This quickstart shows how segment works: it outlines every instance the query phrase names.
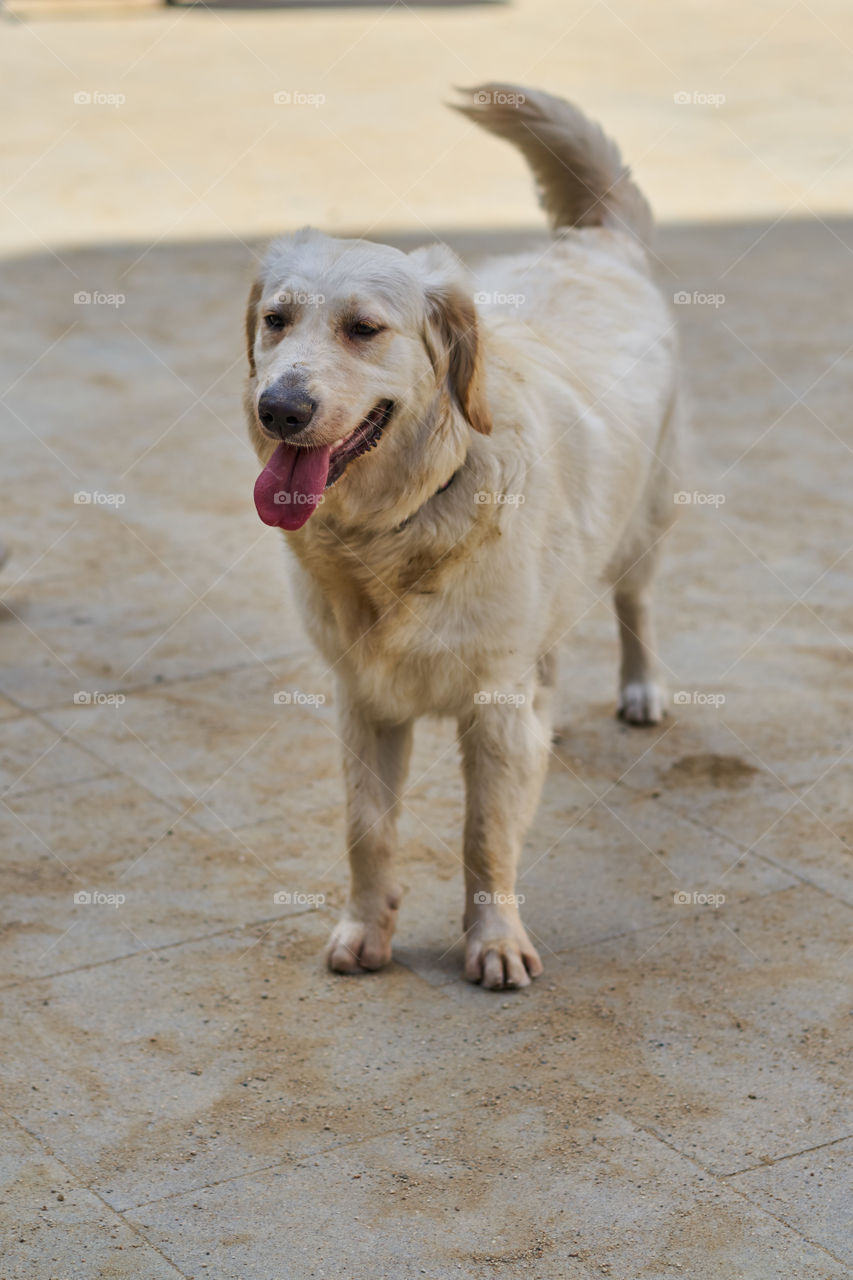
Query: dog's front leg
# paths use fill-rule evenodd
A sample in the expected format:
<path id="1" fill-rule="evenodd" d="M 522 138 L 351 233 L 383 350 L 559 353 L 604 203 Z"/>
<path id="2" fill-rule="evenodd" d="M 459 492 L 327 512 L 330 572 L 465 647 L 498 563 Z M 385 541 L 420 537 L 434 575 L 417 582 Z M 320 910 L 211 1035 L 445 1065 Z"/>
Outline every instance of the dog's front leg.
<path id="1" fill-rule="evenodd" d="M 348 848 L 351 876 L 350 896 L 343 914 L 333 931 L 326 951 L 330 969 L 347 974 L 379 969 L 389 962 L 401 892 L 394 870 L 398 797 L 406 777 L 412 742 L 412 721 L 396 725 L 379 723 L 352 702 L 341 685 L 341 733 L 344 751 Z"/>
<path id="2" fill-rule="evenodd" d="M 525 831 L 536 807 L 547 763 L 550 726 L 531 690 L 507 695 L 477 695 L 491 700 L 476 703 L 470 716 L 460 718 L 459 729 L 466 788 L 466 813 L 464 839 L 465 883 L 466 978 L 489 988 L 526 986 L 543 971 L 541 962 L 521 922 L 515 890 L 516 869 Z"/>

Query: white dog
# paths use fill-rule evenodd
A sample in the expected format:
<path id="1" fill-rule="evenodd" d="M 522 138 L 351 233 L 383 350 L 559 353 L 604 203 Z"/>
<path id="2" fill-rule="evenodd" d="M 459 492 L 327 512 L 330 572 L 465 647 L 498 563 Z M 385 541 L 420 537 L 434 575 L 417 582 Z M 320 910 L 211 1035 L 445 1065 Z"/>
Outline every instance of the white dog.
<path id="1" fill-rule="evenodd" d="M 426 713 L 456 717 L 467 795 L 464 832 L 466 977 L 489 988 L 526 986 L 543 968 L 519 917 L 514 890 L 517 859 L 539 795 L 551 739 L 550 707 L 558 644 L 577 618 L 581 584 L 611 584 L 621 639 L 620 715 L 631 724 L 654 724 L 662 717 L 662 694 L 654 679 L 649 586 L 657 545 L 673 516 L 674 447 L 680 413 L 672 319 L 651 279 L 644 247 L 652 217 L 613 144 L 572 105 L 549 95 L 506 85 L 485 85 L 468 93 L 461 111 L 486 129 L 517 144 L 530 164 L 556 236 L 545 252 L 491 260 L 473 282 L 449 249 L 437 243 L 407 254 L 387 246 L 304 230 L 274 243 L 251 291 L 247 317 L 249 364 L 246 406 L 252 440 L 264 467 L 254 491 L 261 520 L 285 530 L 297 562 L 301 605 L 309 631 L 338 678 L 352 892 L 327 949 L 330 968 L 347 973 L 378 969 L 389 961 L 401 894 L 395 875 L 395 812 L 408 765 L 414 720 Z"/>

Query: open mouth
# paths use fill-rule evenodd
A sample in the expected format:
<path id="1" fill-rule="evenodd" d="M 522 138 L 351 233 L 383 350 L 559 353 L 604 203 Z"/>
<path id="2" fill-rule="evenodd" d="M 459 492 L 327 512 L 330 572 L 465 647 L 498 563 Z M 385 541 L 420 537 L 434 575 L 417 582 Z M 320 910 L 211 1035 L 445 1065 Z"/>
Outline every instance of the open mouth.
<path id="1" fill-rule="evenodd" d="M 347 437 L 334 446 L 308 447 L 283 442 L 279 444 L 256 482 L 254 492 L 255 505 L 261 519 L 265 524 L 293 531 L 301 527 L 323 500 L 324 491 L 338 481 L 352 460 L 376 447 L 393 413 L 394 401 L 382 399 Z"/>
<path id="2" fill-rule="evenodd" d="M 325 485 L 326 489 L 330 488 L 341 476 L 351 461 L 376 447 L 391 416 L 395 403 L 390 400 L 381 400 L 351 434 L 332 448 L 329 469 Z"/>

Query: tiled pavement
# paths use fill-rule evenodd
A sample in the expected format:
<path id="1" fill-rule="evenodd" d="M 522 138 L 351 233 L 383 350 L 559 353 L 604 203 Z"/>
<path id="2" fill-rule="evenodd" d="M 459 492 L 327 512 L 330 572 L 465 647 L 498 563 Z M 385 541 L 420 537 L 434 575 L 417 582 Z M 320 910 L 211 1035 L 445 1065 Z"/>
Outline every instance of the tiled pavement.
<path id="1" fill-rule="evenodd" d="M 521 871 L 526 915 L 546 960 L 545 976 L 525 993 L 487 995 L 459 978 L 461 787 L 449 725 L 421 725 L 402 824 L 404 900 L 393 967 L 364 981 L 332 978 L 319 956 L 345 887 L 333 679 L 302 637 L 288 600 L 284 554 L 250 507 L 254 469 L 240 419 L 240 306 L 252 254 L 240 242 L 191 237 L 154 244 L 69 244 L 45 225 L 47 242 L 5 262 L 5 312 L 14 319 L 2 356 L 8 439 L 2 533 L 13 553 L 0 578 L 0 817 L 5 855 L 0 955 L 3 1280 L 199 1277 L 226 1280 L 489 1277 L 758 1280 L 853 1275 L 853 1120 L 850 1094 L 853 843 L 850 648 L 850 223 L 841 218 L 704 220 L 694 207 L 690 222 L 662 229 L 660 274 L 666 291 L 725 296 L 724 304 L 678 307 L 696 421 L 693 489 L 725 500 L 687 506 L 660 575 L 660 649 L 671 691 L 687 693 L 658 731 L 628 731 L 613 719 L 616 635 L 606 599 L 592 605 L 565 655 L 562 730 Z M 44 23 L 38 32 L 91 79 L 133 24 L 93 24 L 90 55 L 80 31 Z M 368 10 L 339 20 L 364 26 L 364 52 L 417 40 L 412 19 Z M 34 106 L 33 132 L 48 126 L 51 88 L 64 73 L 17 28 L 20 62 L 37 59 L 48 103 Z M 529 238 L 494 225 L 450 237 L 467 255 Z M 166 16 L 146 18 L 165 74 L 188 41 L 185 25 L 166 38 Z M 791 75 L 793 36 L 781 18 L 766 63 Z M 803 142 L 776 139 L 768 153 L 793 182 Z M 122 308 L 73 305 L 76 288 L 125 293 Z M 251 15 L 240 39 L 280 38 L 281 17 Z M 199 37 L 215 64 L 229 40 L 208 14 Z M 489 180 L 515 189 L 510 156 L 495 150 Z M 309 49 L 328 14 L 294 17 Z M 322 693 L 321 705 L 273 702 L 280 690 Z M 76 492 L 121 495 L 121 503 L 74 503 Z M 816 81 L 803 89 L 808 113 L 822 110 Z M 427 17 L 435 23 L 476 22 L 471 12 Z M 719 130 L 710 164 L 725 165 Z M 540 25 L 553 9 L 527 5 Z M 822 5 L 823 25 L 844 16 Z"/>

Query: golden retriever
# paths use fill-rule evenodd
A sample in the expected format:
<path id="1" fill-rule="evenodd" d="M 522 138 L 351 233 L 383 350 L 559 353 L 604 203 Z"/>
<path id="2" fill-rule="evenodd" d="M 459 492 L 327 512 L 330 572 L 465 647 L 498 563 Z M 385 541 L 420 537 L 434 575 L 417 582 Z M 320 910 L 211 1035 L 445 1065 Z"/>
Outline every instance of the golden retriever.
<path id="1" fill-rule="evenodd" d="M 395 816 L 409 761 L 414 721 L 425 714 L 456 717 L 466 791 L 464 835 L 466 977 L 488 988 L 524 987 L 543 969 L 520 918 L 514 883 L 519 852 L 538 799 L 549 752 L 557 647 L 578 617 L 581 586 L 601 582 L 612 586 L 621 642 L 620 715 L 631 724 L 657 723 L 663 713 L 662 693 L 654 677 L 649 584 L 659 540 L 672 519 L 679 385 L 672 319 L 651 277 L 645 247 L 652 215 L 612 142 L 571 104 L 542 92 L 488 83 L 464 94 L 464 115 L 519 147 L 531 167 L 555 235 L 547 251 L 492 259 L 472 279 L 449 249 L 438 243 L 407 253 L 373 242 L 331 238 L 308 228 L 273 243 L 251 290 L 247 315 L 249 371 L 245 402 L 251 438 L 263 467 L 254 491 L 260 519 L 284 530 L 295 557 L 300 603 L 309 632 L 337 675 L 352 890 L 327 949 L 328 964 L 339 973 L 377 970 L 389 961 L 401 894 L 395 874 Z"/>

